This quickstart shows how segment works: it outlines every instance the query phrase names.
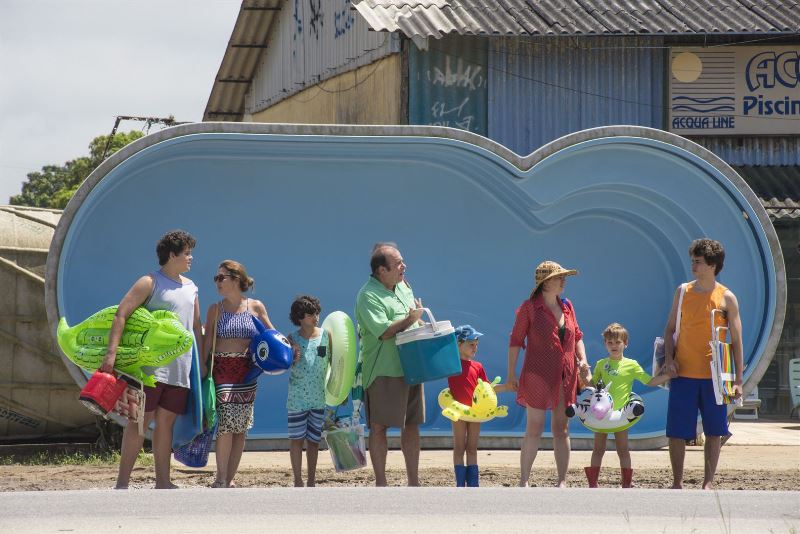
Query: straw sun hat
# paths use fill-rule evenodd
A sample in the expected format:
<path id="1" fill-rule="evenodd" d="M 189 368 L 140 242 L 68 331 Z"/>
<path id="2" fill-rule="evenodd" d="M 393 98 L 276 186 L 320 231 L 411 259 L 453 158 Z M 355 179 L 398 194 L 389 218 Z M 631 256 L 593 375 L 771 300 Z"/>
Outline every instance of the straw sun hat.
<path id="1" fill-rule="evenodd" d="M 544 261 L 537 266 L 535 272 L 535 286 L 533 291 L 535 292 L 545 281 L 558 276 L 570 276 L 579 274 L 577 270 L 565 269 L 557 263 L 552 261 Z"/>

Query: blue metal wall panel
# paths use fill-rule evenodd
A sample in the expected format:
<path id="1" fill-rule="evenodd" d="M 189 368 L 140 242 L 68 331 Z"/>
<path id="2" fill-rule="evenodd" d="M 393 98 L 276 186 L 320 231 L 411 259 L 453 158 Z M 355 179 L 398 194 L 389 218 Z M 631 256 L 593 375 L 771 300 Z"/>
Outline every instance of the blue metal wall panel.
<path id="1" fill-rule="evenodd" d="M 800 165 L 800 132 L 797 136 L 753 137 L 699 137 L 690 139 L 705 147 L 733 166 L 791 166 Z"/>
<path id="2" fill-rule="evenodd" d="M 409 53 L 409 124 L 455 127 L 486 136 L 487 130 L 486 116 L 487 86 L 487 40 L 466 36 L 453 35 L 438 41 L 430 40 L 428 49 L 423 51 L 411 43 Z"/>
<path id="3" fill-rule="evenodd" d="M 489 39 L 488 129 L 489 137 L 520 154 L 525 154 L 561 136 L 587 128 L 618 124 L 638 125 L 663 129 L 664 79 L 665 74 L 663 38 L 615 37 L 538 39 L 515 37 Z M 470 45 L 482 40 L 473 38 Z"/>
<path id="4" fill-rule="evenodd" d="M 622 124 L 665 128 L 666 49 L 662 37 L 591 37 L 567 38 L 487 37 L 451 35 L 439 40 L 429 39 L 424 52 L 412 44 L 409 53 L 409 123 L 456 127 L 485 135 L 521 154 L 526 154 L 557 138 L 586 128 Z M 692 137 L 731 165 L 800 165 L 800 139 L 799 135 L 767 137 Z"/>

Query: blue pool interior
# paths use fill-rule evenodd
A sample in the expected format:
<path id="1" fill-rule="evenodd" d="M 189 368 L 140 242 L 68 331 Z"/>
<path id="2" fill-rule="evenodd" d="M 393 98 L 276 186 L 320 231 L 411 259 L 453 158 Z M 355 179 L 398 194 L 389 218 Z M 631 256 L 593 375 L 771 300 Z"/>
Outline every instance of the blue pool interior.
<path id="1" fill-rule="evenodd" d="M 295 295 L 312 293 L 322 301 L 323 313 L 341 309 L 352 316 L 356 293 L 369 275 L 369 253 L 375 241 L 396 241 L 408 265 L 407 276 L 415 292 L 440 320 L 471 324 L 484 333 L 477 353 L 489 376 L 506 376 L 507 346 L 515 310 L 531 292 L 534 265 L 548 258 L 581 272 L 567 281 L 566 295 L 574 304 L 591 364 L 606 356 L 600 334 L 608 323 L 621 322 L 632 334 L 627 353 L 650 372 L 653 338 L 662 333 L 676 286 L 690 278 L 688 243 L 704 235 L 722 241 L 727 250 L 726 264 L 718 280 L 736 292 L 741 309 L 747 373 L 762 356 L 774 318 L 777 276 L 763 228 L 744 196 L 721 172 L 699 157 L 667 142 L 632 137 L 609 137 L 579 143 L 552 154 L 527 171 L 521 171 L 491 151 L 465 142 L 441 138 L 312 136 L 211 133 L 172 138 L 139 151 L 112 169 L 89 193 L 70 224 L 60 256 L 57 294 L 59 312 L 73 325 L 104 306 L 116 304 L 138 276 L 158 268 L 154 244 L 167 229 L 183 228 L 198 238 L 190 277 L 199 287 L 202 312 L 218 297 L 212 278 L 219 262 L 229 257 L 244 263 L 256 281 L 253 297 L 263 300 L 276 327 L 287 334 L 293 328 L 287 316 Z M 261 377 L 251 438 L 286 437 L 287 374 Z M 636 384 L 648 411 L 630 431 L 632 439 L 664 436 L 667 392 Z M 499 403 L 509 405 L 509 415 L 482 425 L 483 434 L 515 436 L 524 432 L 525 416 L 512 393 L 501 393 Z M 426 421 L 422 434 L 449 434 L 450 422 L 440 414 L 436 398 L 447 380 L 426 383 Z M 576 420 L 571 425 L 572 436 L 591 436 Z"/>

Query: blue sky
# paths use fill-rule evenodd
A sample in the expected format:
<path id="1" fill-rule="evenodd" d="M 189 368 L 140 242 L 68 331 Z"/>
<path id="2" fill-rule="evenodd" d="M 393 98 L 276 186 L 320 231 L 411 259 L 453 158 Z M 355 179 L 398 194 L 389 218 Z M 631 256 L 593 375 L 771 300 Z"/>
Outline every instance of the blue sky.
<path id="1" fill-rule="evenodd" d="M 19 192 L 28 172 L 35 171 L 47 164 L 60 164 L 88 153 L 88 144 L 95 136 L 109 133 L 117 115 L 173 117 L 180 121 L 200 121 L 241 4 L 239 0 L 0 0 L 0 204 L 7 204 L 9 196 Z M 122 122 L 120 130 L 141 129 L 143 123 Z"/>

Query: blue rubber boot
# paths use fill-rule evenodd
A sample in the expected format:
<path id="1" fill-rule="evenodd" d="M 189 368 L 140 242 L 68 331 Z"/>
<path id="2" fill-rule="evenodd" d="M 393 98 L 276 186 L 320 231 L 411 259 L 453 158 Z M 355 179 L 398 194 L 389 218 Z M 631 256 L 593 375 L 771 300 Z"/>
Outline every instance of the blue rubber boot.
<path id="1" fill-rule="evenodd" d="M 465 465 L 454 465 L 454 469 L 456 480 L 456 487 L 465 487 L 467 468 Z"/>
<path id="2" fill-rule="evenodd" d="M 466 468 L 466 487 L 479 487 L 479 472 L 478 465 L 468 465 Z"/>

